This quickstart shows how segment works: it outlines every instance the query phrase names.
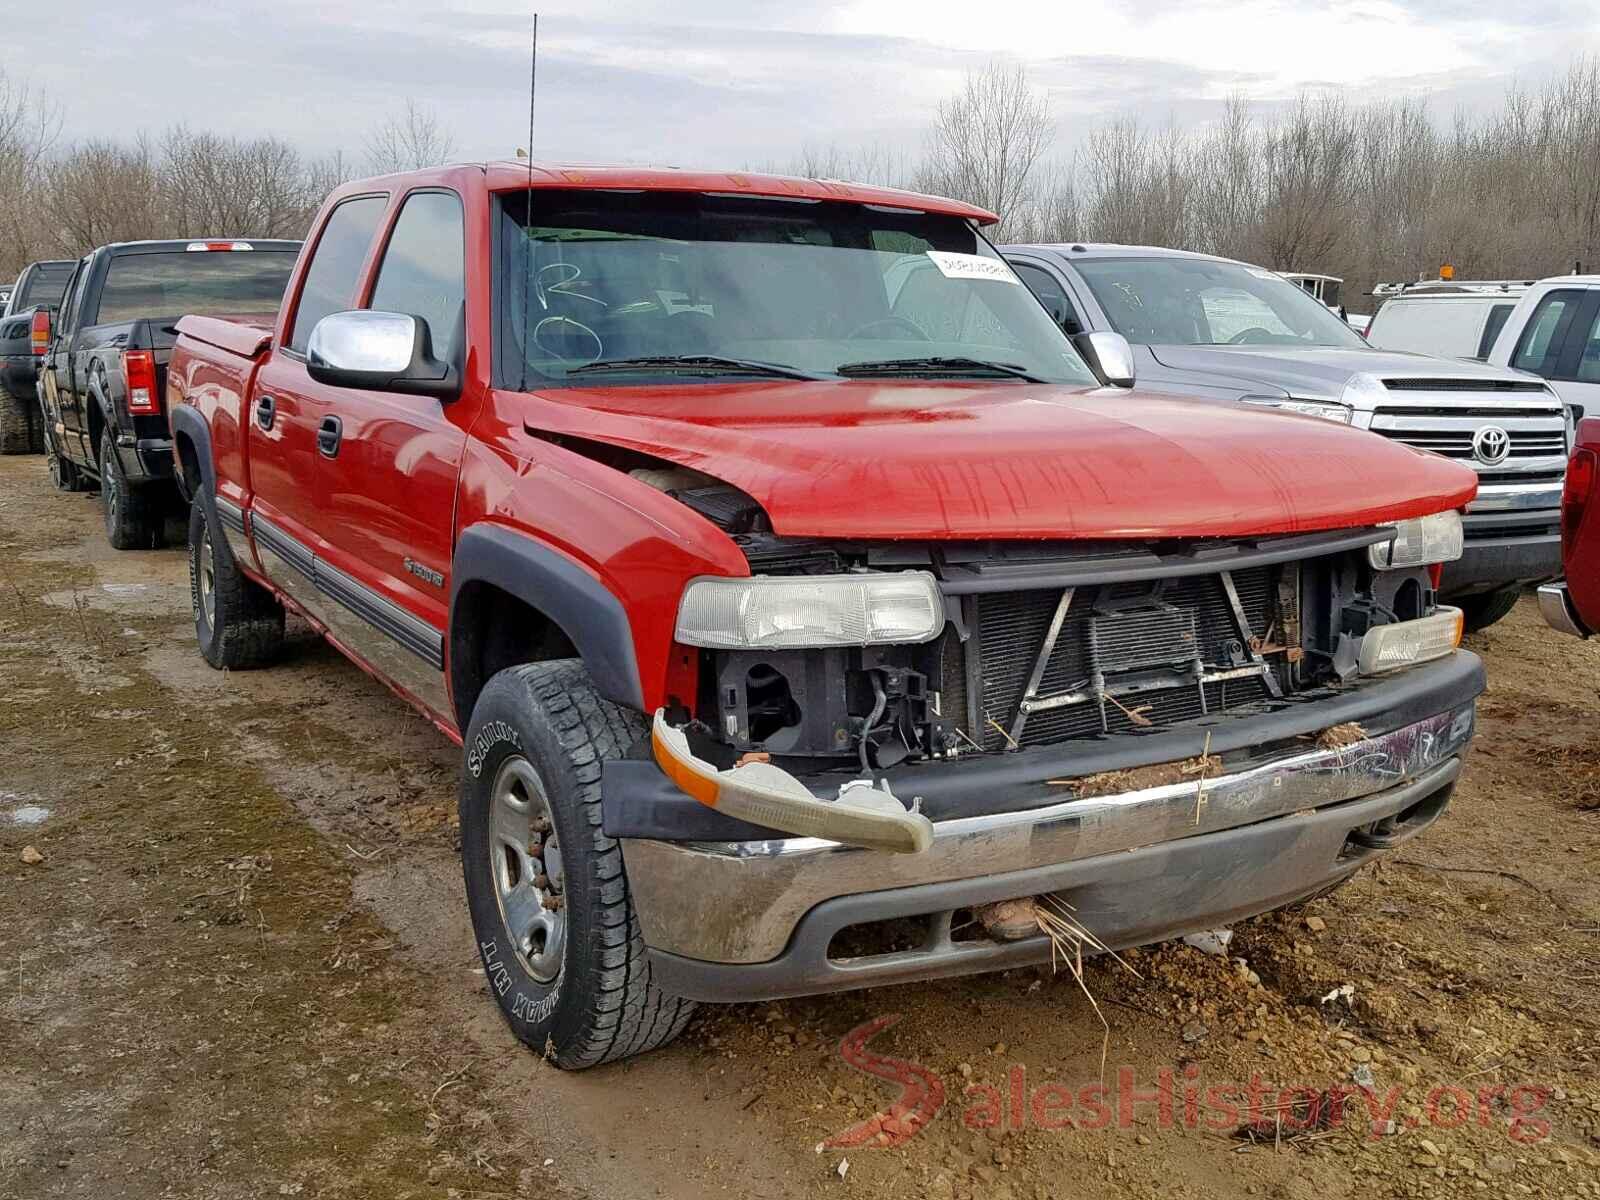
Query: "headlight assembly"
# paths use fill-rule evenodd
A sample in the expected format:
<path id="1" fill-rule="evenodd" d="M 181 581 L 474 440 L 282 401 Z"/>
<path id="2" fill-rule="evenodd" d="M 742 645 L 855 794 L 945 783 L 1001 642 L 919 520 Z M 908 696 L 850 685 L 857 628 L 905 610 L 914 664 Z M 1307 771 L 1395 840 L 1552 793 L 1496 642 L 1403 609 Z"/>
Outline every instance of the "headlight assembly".
<path id="1" fill-rule="evenodd" d="M 812 576 L 728 578 L 702 578 L 692 581 L 684 591 L 677 620 L 676 639 L 686 645 L 725 649 L 801 648 L 928 642 L 940 634 L 944 624 L 944 606 L 934 577 L 925 571 Z"/>
<path id="2" fill-rule="evenodd" d="M 1350 424 L 1353 418 L 1353 410 L 1347 405 L 1335 402 L 1294 398 L 1256 397 L 1242 397 L 1245 402 L 1324 419 L 1339 423 Z"/>
<path id="3" fill-rule="evenodd" d="M 1420 518 L 1397 522 L 1393 540 L 1372 544 L 1368 549 L 1369 562 L 1374 569 L 1381 570 L 1427 565 L 1452 561 L 1461 558 L 1463 551 L 1463 529 L 1460 513 L 1452 510 Z"/>

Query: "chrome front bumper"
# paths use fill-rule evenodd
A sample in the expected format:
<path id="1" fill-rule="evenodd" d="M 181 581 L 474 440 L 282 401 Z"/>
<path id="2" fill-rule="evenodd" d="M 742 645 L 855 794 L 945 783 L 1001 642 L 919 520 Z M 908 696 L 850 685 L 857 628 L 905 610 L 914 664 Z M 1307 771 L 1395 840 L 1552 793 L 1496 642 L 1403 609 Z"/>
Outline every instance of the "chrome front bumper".
<path id="1" fill-rule="evenodd" d="M 1538 590 L 1538 599 L 1541 612 L 1547 623 L 1553 628 L 1563 633 L 1586 638 L 1590 633 L 1579 619 L 1573 606 L 1565 580 L 1541 585 Z"/>
<path id="2" fill-rule="evenodd" d="M 1292 880 L 1263 881 L 1259 912 L 1344 877 L 1383 846 L 1376 842 L 1348 855 L 1345 844 L 1367 824 L 1396 819 L 1430 798 L 1440 797 L 1414 831 L 1438 815 L 1473 731 L 1474 706 L 1469 702 L 1342 748 L 1287 751 L 1214 778 L 1011 812 L 936 822 L 932 849 L 920 854 L 890 854 L 809 838 L 732 842 L 679 842 L 622 838 L 630 885 L 646 944 L 659 959 L 749 970 L 793 952 L 797 929 L 818 910 L 850 900 L 847 925 L 905 914 L 905 898 L 926 892 L 930 898 L 922 913 L 940 910 L 939 889 L 950 888 L 951 907 L 1051 890 L 1041 874 L 1072 864 L 1114 859 L 1131 851 L 1182 847 L 1194 852 L 1182 868 L 1192 876 L 1235 869 L 1223 855 L 1208 869 L 1204 848 L 1212 838 L 1230 839 L 1245 828 L 1284 830 L 1322 866 L 1294 866 Z M 1297 821 L 1328 814 L 1327 854 L 1295 833 Z M 802 982 L 759 988 L 759 994 L 795 994 L 851 984 L 811 986 Z M 1189 915 L 1201 927 L 1213 914 L 1197 911 Z M 1346 829 L 1340 813 L 1353 813 Z"/>

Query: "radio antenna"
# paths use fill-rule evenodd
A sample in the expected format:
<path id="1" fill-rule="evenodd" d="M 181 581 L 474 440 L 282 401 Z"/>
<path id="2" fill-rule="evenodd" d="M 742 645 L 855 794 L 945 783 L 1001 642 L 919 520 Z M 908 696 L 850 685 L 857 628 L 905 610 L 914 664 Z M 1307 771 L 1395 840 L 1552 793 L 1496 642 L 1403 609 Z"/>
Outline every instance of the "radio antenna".
<path id="1" fill-rule="evenodd" d="M 522 352 L 521 390 L 526 392 L 528 380 L 528 361 L 530 357 L 533 325 L 531 309 L 532 247 L 528 231 L 531 226 L 533 202 L 534 147 L 537 65 L 538 15 L 536 10 L 533 14 L 530 62 L 528 137 L 526 149 L 527 170 L 525 200 L 525 220 L 522 234 L 524 290 L 524 337 Z"/>

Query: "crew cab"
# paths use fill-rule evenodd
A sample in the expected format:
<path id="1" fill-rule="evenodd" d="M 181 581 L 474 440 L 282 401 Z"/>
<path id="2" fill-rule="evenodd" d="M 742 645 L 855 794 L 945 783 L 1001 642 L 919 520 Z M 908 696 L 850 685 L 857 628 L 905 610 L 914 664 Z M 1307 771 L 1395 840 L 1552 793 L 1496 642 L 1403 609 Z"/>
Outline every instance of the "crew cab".
<path id="1" fill-rule="evenodd" d="M 44 451 L 44 426 L 36 392 L 37 364 L 43 349 L 43 329 L 59 301 L 74 264 L 72 260 L 34 262 L 25 267 L 0 304 L 0 454 L 40 453 Z"/>
<path id="2" fill-rule="evenodd" d="M 1269 405 L 1348 423 L 1403 443 L 1457 459 L 1477 470 L 1482 486 L 1466 517 L 1466 553 L 1445 569 L 1440 594 L 1464 612 L 1468 630 L 1485 628 L 1510 612 L 1524 588 L 1560 573 L 1559 504 L 1570 431 L 1560 398 L 1540 379 L 1505 367 L 1377 350 L 1298 287 L 1265 269 L 1222 258 L 1159 248 L 1087 244 L 1006 247 L 1008 259 L 1069 331 L 1116 332 L 1133 344 L 1135 359 L 1130 374 L 1148 391 Z"/>
<path id="3" fill-rule="evenodd" d="M 181 314 L 252 314 L 275 313 L 300 245 L 298 241 L 215 238 L 117 243 L 97 248 L 75 265 L 56 317 L 35 314 L 35 337 L 45 341 L 39 384 L 49 468 L 57 486 L 69 492 L 99 482 L 108 540 L 119 550 L 162 545 L 166 515 L 179 510 L 179 497 L 172 485 L 172 447 L 162 402 L 165 372 Z"/>
<path id="4" fill-rule="evenodd" d="M 1461 517 L 1478 484 L 1466 467 L 1351 428 L 1253 406 L 1199 403 L 1106 386 L 980 232 L 995 216 L 960 202 L 879 188 L 750 174 L 494 163 L 394 175 L 342 185 L 322 207 L 275 319 L 183 318 L 166 381 L 174 451 L 190 507 L 190 564 L 197 643 L 217 669 L 272 662 L 292 610 L 461 745 L 460 816 L 465 891 L 489 988 L 516 1035 L 563 1067 L 580 1068 L 658 1047 L 681 1031 L 693 1003 L 818 993 L 1049 961 L 1053 943 L 1037 924 L 990 924 L 996 908 L 1057 896 L 1104 947 L 1138 945 L 1260 912 L 1330 888 L 1427 826 L 1444 810 L 1472 735 L 1482 664 L 1459 647 L 1461 613 L 1436 602 L 1433 571 L 1461 552 Z"/>

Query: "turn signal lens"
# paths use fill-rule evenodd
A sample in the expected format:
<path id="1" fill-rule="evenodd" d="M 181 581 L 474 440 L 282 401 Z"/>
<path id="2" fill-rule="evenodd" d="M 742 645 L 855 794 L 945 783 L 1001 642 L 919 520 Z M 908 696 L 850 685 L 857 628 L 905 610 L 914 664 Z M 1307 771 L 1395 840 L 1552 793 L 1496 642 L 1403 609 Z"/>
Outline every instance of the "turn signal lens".
<path id="1" fill-rule="evenodd" d="M 1362 675 L 1373 675 L 1398 669 L 1445 656 L 1459 646 L 1463 631 L 1463 617 L 1460 609 L 1441 605 L 1432 615 L 1423 618 L 1374 627 L 1362 638 L 1357 667 Z"/>

